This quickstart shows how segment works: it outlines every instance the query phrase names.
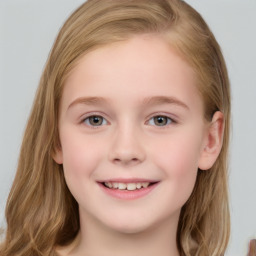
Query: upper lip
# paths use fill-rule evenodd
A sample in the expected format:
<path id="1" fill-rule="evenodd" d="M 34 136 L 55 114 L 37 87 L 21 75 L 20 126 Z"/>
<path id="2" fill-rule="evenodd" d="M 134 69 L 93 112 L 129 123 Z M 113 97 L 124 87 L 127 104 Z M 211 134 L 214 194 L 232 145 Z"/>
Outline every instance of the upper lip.
<path id="1" fill-rule="evenodd" d="M 131 179 L 123 178 L 112 178 L 114 179 L 109 179 L 97 181 L 100 183 L 108 182 L 123 183 L 141 183 L 145 182 L 154 183 L 159 182 L 159 180 L 146 179 L 142 178 L 129 178 Z"/>

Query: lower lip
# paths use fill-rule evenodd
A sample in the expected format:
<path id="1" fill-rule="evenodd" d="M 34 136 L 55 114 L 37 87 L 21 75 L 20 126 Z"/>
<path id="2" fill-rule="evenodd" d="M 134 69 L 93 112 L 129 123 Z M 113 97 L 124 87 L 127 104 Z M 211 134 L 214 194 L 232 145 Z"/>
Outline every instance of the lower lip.
<path id="1" fill-rule="evenodd" d="M 159 183 L 156 183 L 147 187 L 148 188 L 143 188 L 130 191 L 128 190 L 110 189 L 106 187 L 101 183 L 98 183 L 103 191 L 107 194 L 113 197 L 124 200 L 134 200 L 145 196 L 149 194 L 158 184 Z"/>

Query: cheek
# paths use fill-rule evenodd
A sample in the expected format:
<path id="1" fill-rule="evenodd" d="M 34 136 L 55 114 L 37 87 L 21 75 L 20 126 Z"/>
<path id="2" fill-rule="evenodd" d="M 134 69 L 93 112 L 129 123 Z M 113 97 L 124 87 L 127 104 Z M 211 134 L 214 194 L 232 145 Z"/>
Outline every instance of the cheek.
<path id="1" fill-rule="evenodd" d="M 185 136 L 177 136 L 174 138 L 164 139 L 163 141 L 159 141 L 157 146 L 153 147 L 154 151 L 152 154 L 159 165 L 165 168 L 168 166 L 173 168 L 177 172 L 181 172 L 181 174 L 188 171 L 192 168 L 193 169 L 198 167 L 198 160 L 199 160 L 201 144 L 199 140 L 188 136 L 184 137 Z"/>
<path id="2" fill-rule="evenodd" d="M 192 136 L 176 136 L 175 138 L 171 138 L 167 140 L 163 141 L 156 148 L 152 154 L 154 157 L 154 161 L 159 169 L 163 170 L 164 174 L 168 181 L 170 181 L 173 192 L 183 195 L 185 200 L 189 197 L 193 189 L 195 182 L 197 174 L 198 166 L 198 162 L 200 154 L 200 139 L 196 139 Z"/>
<path id="3" fill-rule="evenodd" d="M 99 147 L 99 143 L 96 143 L 85 137 L 77 136 L 73 136 L 68 132 L 69 136 L 62 136 L 61 141 L 62 141 L 63 163 L 63 167 L 66 180 L 67 184 L 72 184 L 72 186 L 77 185 L 87 180 L 84 177 L 90 178 L 92 176 L 93 172 L 97 167 L 98 164 L 101 157 L 101 153 L 102 149 Z"/>

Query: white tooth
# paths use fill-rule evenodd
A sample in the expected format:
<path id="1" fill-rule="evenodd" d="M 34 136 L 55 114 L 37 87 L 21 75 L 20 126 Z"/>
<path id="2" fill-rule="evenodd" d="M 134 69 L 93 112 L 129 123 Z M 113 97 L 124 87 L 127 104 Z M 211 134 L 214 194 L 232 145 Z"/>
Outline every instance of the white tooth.
<path id="1" fill-rule="evenodd" d="M 137 183 L 136 186 L 137 189 L 139 189 L 143 186 L 142 185 L 141 183 Z"/>
<path id="2" fill-rule="evenodd" d="M 111 182 L 108 182 L 108 187 L 110 188 L 114 187 L 113 186 Z"/>
<path id="3" fill-rule="evenodd" d="M 128 183 L 127 186 L 127 190 L 135 190 L 136 188 L 136 184 L 134 183 Z"/>
<path id="4" fill-rule="evenodd" d="M 123 183 L 119 183 L 118 185 L 118 189 L 123 190 L 125 190 L 127 187 L 127 185 Z"/>
<path id="5" fill-rule="evenodd" d="M 104 182 L 104 185 L 107 187 L 109 187 L 109 183 L 108 182 Z"/>
<path id="6" fill-rule="evenodd" d="M 118 183 L 114 182 L 113 185 L 114 188 L 118 188 Z"/>
<path id="7" fill-rule="evenodd" d="M 149 182 L 146 182 L 142 183 L 143 188 L 147 188 L 149 186 Z"/>

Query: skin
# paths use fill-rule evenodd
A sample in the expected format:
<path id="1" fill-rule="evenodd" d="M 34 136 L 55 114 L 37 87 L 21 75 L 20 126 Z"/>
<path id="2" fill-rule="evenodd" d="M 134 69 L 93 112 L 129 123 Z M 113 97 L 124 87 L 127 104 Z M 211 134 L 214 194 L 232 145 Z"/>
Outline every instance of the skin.
<path id="1" fill-rule="evenodd" d="M 111 256 L 120 255 L 124 256 L 147 255 L 175 256 L 179 255 L 176 244 L 176 233 L 181 208 L 188 199 L 194 187 L 198 168 L 205 170 L 210 168 L 215 161 L 221 148 L 223 129 L 223 114 L 216 112 L 210 124 L 203 119 L 203 103 L 196 86 L 197 80 L 194 71 L 184 59 L 178 55 L 164 39 L 155 35 L 139 35 L 126 41 L 114 43 L 100 48 L 83 56 L 66 81 L 60 106 L 59 130 L 61 146 L 54 157 L 56 162 L 63 165 L 66 182 L 71 192 L 79 205 L 81 228 L 79 235 L 71 246 L 60 249 L 60 255 L 98 255 Z M 157 186 L 146 196 L 133 200 L 124 200 L 115 198 L 105 193 L 97 182 L 116 179 L 133 179 L 137 178 L 158 181 Z M 89 116 L 98 116 L 102 122 L 99 126 L 89 120 Z M 161 117 L 159 122 L 153 117 Z"/>

